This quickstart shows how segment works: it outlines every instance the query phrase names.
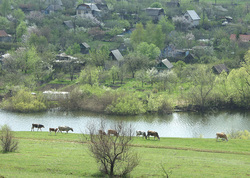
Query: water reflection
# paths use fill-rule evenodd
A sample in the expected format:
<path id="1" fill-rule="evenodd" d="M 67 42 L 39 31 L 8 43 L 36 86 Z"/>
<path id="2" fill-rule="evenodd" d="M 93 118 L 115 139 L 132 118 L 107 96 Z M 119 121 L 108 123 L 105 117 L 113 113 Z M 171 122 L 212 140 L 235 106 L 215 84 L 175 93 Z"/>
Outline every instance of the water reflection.
<path id="1" fill-rule="evenodd" d="M 46 128 L 42 130 L 47 132 L 49 127 L 57 127 L 61 125 L 67 125 L 74 128 L 74 132 L 79 133 L 86 133 L 87 127 L 90 123 L 99 124 L 101 120 L 106 120 L 107 129 L 112 128 L 117 121 L 123 121 L 127 124 L 131 124 L 135 130 L 143 130 L 141 131 L 153 130 L 157 131 L 161 137 L 186 137 L 190 138 L 194 137 L 215 138 L 215 132 L 228 132 L 232 130 L 246 130 L 250 131 L 250 112 L 228 111 L 222 111 L 209 115 L 203 115 L 193 112 L 187 113 L 183 112 L 179 112 L 168 115 L 161 115 L 153 114 L 133 116 L 117 116 L 86 112 L 67 112 L 59 111 L 55 109 L 44 113 L 26 114 L 28 113 L 13 113 L 0 110 L 0 125 L 8 124 L 13 131 L 30 131 L 32 123 L 39 123 L 44 124 Z"/>

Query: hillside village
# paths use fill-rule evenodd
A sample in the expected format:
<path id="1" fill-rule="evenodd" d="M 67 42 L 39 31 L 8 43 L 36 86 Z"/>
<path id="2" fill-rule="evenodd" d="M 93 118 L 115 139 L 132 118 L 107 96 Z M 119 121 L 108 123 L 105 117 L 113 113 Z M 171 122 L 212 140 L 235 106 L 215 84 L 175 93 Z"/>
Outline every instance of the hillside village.
<path id="1" fill-rule="evenodd" d="M 21 92 L 33 92 L 38 96 L 39 92 L 53 91 L 72 92 L 67 102 L 63 101 L 57 103 L 49 104 L 36 97 L 42 103 L 36 111 L 43 110 L 56 105 L 66 109 L 73 109 L 86 110 L 116 114 L 135 114 L 149 112 L 171 112 L 173 108 L 189 110 L 204 110 L 215 106 L 219 108 L 241 108 L 248 109 L 250 101 L 250 74 L 249 70 L 250 58 L 250 5 L 247 0 L 229 1 L 196 0 L 192 1 L 170 0 L 164 1 L 132 0 L 94 0 L 90 1 L 74 0 L 41 0 L 37 1 L 27 0 L 0 0 L 0 93 L 2 101 L 2 108 L 24 112 L 29 112 L 33 109 L 15 108 L 10 100 Z M 122 111 L 126 102 L 130 107 L 131 111 L 126 110 Z M 113 91 L 110 95 L 108 87 Z M 31 104 L 34 99 L 28 99 Z M 118 107 L 120 101 L 123 105 Z M 132 106 L 134 102 L 138 106 Z"/>

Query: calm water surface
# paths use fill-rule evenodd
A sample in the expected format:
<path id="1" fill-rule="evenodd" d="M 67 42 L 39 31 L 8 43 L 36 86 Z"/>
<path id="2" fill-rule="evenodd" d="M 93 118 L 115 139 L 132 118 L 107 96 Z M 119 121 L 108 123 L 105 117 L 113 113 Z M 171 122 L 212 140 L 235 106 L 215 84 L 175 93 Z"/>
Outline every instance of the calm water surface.
<path id="1" fill-rule="evenodd" d="M 32 122 L 46 125 L 43 131 L 48 131 L 49 126 L 55 128 L 62 125 L 66 125 L 71 127 L 74 129 L 74 133 L 87 133 L 87 126 L 92 123 L 96 124 L 98 126 L 101 120 L 105 120 L 107 124 L 107 129 L 111 129 L 115 122 L 122 120 L 127 124 L 132 124 L 133 130 L 143 130 L 141 131 L 153 130 L 157 131 L 161 137 L 176 137 L 191 138 L 195 137 L 214 138 L 216 132 L 229 132 L 233 130 L 246 130 L 250 131 L 250 111 L 222 111 L 207 115 L 202 115 L 198 113 L 176 112 L 172 114 L 163 116 L 155 115 L 126 116 L 114 116 L 90 113 L 86 112 L 65 112 L 54 110 L 43 113 L 29 114 L 7 112 L 0 109 L 0 125 L 8 124 L 13 131 L 30 131 Z"/>

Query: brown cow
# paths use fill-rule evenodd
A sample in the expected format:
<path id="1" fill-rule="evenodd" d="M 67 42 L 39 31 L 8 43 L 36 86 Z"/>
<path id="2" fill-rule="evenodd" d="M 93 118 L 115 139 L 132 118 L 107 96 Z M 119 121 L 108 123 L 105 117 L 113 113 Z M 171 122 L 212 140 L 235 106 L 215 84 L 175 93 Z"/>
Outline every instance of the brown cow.
<path id="1" fill-rule="evenodd" d="M 119 134 L 118 133 L 116 130 L 108 130 L 108 135 L 114 134 L 113 135 L 118 137 Z"/>
<path id="2" fill-rule="evenodd" d="M 216 140 L 217 142 L 218 138 L 221 138 L 226 140 L 227 142 L 228 140 L 227 135 L 225 133 L 221 132 L 222 133 L 216 133 Z"/>
<path id="3" fill-rule="evenodd" d="M 55 136 L 56 134 L 56 133 L 58 130 L 58 128 L 49 128 L 50 135 L 52 133 L 50 132 L 55 132 Z"/>
<path id="4" fill-rule="evenodd" d="M 101 135 L 106 135 L 106 132 L 102 130 L 98 130 L 100 136 Z"/>
<path id="5" fill-rule="evenodd" d="M 147 135 L 148 139 L 150 135 L 155 137 L 154 138 L 154 140 L 156 136 L 160 141 L 160 138 L 157 132 L 148 130 Z"/>

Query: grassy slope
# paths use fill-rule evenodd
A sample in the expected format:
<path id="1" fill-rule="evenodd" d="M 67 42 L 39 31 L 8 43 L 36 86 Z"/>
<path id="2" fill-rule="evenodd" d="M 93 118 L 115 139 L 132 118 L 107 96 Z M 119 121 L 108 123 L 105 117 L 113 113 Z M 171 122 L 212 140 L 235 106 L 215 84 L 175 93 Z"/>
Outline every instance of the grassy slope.
<path id="1" fill-rule="evenodd" d="M 159 141 L 155 140 L 145 140 L 141 138 L 136 138 L 133 142 L 133 149 L 139 152 L 141 159 L 139 166 L 135 168 L 131 175 L 133 177 L 159 177 L 163 175 L 161 164 L 168 171 L 172 171 L 171 177 L 245 177 L 250 176 L 250 140 L 229 140 L 229 142 L 215 141 L 215 139 L 203 139 L 163 138 Z M 48 135 L 48 132 L 15 132 L 15 136 L 19 139 L 20 145 L 19 150 L 15 153 L 0 154 L 0 175 L 7 177 L 85 177 L 100 177 L 97 165 L 94 159 L 89 154 L 87 144 L 80 144 L 81 134 L 63 134 L 59 133 L 55 136 L 54 134 Z"/>

